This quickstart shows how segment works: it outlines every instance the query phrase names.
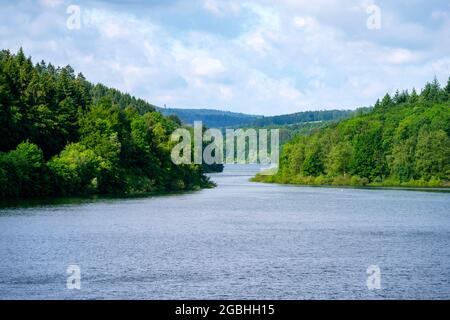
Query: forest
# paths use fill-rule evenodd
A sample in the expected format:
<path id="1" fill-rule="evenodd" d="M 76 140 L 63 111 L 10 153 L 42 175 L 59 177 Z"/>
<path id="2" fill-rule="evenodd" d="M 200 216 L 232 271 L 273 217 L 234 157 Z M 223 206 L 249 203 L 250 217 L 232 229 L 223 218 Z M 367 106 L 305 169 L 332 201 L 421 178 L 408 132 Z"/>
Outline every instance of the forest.
<path id="1" fill-rule="evenodd" d="M 174 165 L 170 157 L 170 151 L 175 143 L 170 141 L 170 134 L 182 124 L 176 116 L 163 116 L 151 104 L 100 84 L 91 84 L 80 73 L 76 75 L 71 67 L 56 67 L 43 61 L 36 64 L 20 49 L 16 55 L 6 50 L 0 51 L 0 199 L 48 196 L 60 196 L 94 194 L 129 194 L 189 190 L 213 186 L 204 174 L 205 168 L 200 165 Z"/>
<path id="2" fill-rule="evenodd" d="M 294 125 L 304 123 L 322 123 L 342 120 L 353 116 L 359 114 L 367 112 L 368 108 L 360 108 L 356 110 L 329 110 L 311 111 L 307 111 L 290 114 L 266 117 L 261 117 L 255 120 L 251 125 L 259 127 L 276 126 L 276 127 Z"/>
<path id="3" fill-rule="evenodd" d="M 167 108 L 160 108 L 156 107 L 158 111 L 165 115 L 176 115 L 185 124 L 192 125 L 194 121 L 202 121 L 207 127 L 220 129 L 231 128 L 278 128 L 288 131 L 292 134 L 297 131 L 304 132 L 302 124 L 306 124 L 305 128 L 309 129 L 310 126 L 318 127 L 322 124 L 329 122 L 342 120 L 353 116 L 357 114 L 368 112 L 370 108 L 359 108 L 355 110 L 330 110 L 308 111 L 299 112 L 291 114 L 286 114 L 274 116 L 268 116 L 254 115 L 210 109 L 189 109 Z"/>
<path id="4" fill-rule="evenodd" d="M 252 180 L 290 184 L 352 186 L 394 186 L 417 187 L 450 187 L 450 78 L 443 89 L 436 78 L 431 83 L 427 83 L 419 95 L 416 90 L 397 92 L 393 96 L 386 94 L 382 100 L 378 100 L 370 111 L 328 126 L 309 135 L 299 135 L 284 145 L 281 152 L 279 169 L 276 175 L 270 176 L 258 175 Z"/>
<path id="5" fill-rule="evenodd" d="M 241 127 L 255 121 L 259 116 L 212 109 L 191 109 L 169 108 L 158 108 L 156 109 L 166 116 L 175 115 L 182 121 L 183 124 L 189 125 L 193 125 L 194 121 L 201 121 L 206 126 L 210 128 L 217 128 L 221 129 L 231 127 Z"/>

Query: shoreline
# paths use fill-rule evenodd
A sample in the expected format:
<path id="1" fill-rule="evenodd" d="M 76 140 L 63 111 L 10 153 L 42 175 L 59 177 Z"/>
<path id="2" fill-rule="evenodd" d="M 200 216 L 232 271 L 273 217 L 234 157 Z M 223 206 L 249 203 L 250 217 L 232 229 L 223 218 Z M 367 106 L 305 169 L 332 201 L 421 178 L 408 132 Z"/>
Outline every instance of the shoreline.
<path id="1" fill-rule="evenodd" d="M 326 188 L 343 189 L 347 189 L 384 190 L 412 191 L 431 192 L 450 193 L 450 187 L 428 187 L 424 186 L 420 187 L 412 186 L 392 186 L 360 185 L 343 185 L 321 184 L 313 184 L 291 183 L 285 183 L 274 181 L 267 181 L 254 179 L 257 177 L 252 177 L 248 180 L 251 182 L 269 184 L 275 184 L 283 186 L 311 187 L 316 188 Z"/>
<path id="2" fill-rule="evenodd" d="M 144 199 L 154 197 L 171 196 L 195 193 L 196 192 L 207 189 L 212 189 L 218 186 L 213 183 L 208 186 L 182 190 L 148 192 L 124 193 L 98 194 L 67 195 L 63 196 L 60 195 L 37 197 L 5 199 L 0 200 L 0 210 L 8 208 L 17 208 L 32 207 L 48 205 L 71 205 L 83 203 L 90 203 L 100 201 L 126 200 L 133 199 Z"/>

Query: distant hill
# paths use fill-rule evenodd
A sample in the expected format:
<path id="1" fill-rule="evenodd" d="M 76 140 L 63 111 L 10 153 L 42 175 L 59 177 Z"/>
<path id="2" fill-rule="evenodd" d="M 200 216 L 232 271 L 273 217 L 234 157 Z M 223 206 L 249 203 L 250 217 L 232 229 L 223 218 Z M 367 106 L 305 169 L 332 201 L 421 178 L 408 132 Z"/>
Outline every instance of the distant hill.
<path id="1" fill-rule="evenodd" d="M 349 118 L 364 110 L 365 109 L 360 109 L 356 110 L 331 110 L 311 111 L 299 112 L 291 114 L 282 115 L 266 117 L 262 117 L 255 120 L 253 124 L 258 127 L 271 126 L 279 126 L 292 125 L 300 123 L 315 122 L 320 122 L 335 121 L 344 119 Z"/>
<path id="2" fill-rule="evenodd" d="M 167 116 L 172 115 L 176 115 L 183 123 L 192 125 L 194 121 L 202 121 L 205 126 L 211 128 L 262 127 L 280 127 L 296 125 L 303 123 L 324 123 L 332 121 L 337 121 L 349 118 L 357 114 L 366 112 L 365 108 L 354 110 L 333 110 L 311 111 L 301 112 L 290 114 L 274 116 L 270 116 L 252 115 L 212 109 L 191 109 L 169 108 L 157 108 L 158 111 Z"/>
<path id="3" fill-rule="evenodd" d="M 370 112 L 371 108 L 365 107 L 354 110 L 334 110 L 312 111 L 300 112 L 291 114 L 267 117 L 263 117 L 258 119 L 249 125 L 250 127 L 272 129 L 279 129 L 280 135 L 280 143 L 283 144 L 298 135 L 307 136 L 319 130 L 323 129 L 340 121 Z"/>
<path id="4" fill-rule="evenodd" d="M 221 128 L 239 126 L 247 125 L 254 122 L 262 116 L 231 112 L 212 109 L 191 109 L 169 108 L 157 108 L 162 114 L 167 116 L 172 115 L 178 116 L 183 123 L 192 125 L 194 121 L 202 121 L 205 126 L 211 128 Z"/>

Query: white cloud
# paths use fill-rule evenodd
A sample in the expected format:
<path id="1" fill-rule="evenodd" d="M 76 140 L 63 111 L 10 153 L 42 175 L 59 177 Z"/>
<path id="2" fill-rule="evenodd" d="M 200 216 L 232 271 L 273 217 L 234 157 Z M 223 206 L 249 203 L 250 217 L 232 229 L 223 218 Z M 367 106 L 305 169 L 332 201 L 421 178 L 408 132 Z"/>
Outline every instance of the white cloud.
<path id="1" fill-rule="evenodd" d="M 222 85 L 219 86 L 219 91 L 220 95 L 227 100 L 228 100 L 233 97 L 233 91 L 230 87 Z"/>
<path id="2" fill-rule="evenodd" d="M 130 34 L 126 27 L 110 21 L 106 21 L 105 23 L 101 24 L 101 30 L 107 37 L 112 38 L 121 38 L 128 37 Z"/>
<path id="3" fill-rule="evenodd" d="M 191 64 L 195 73 L 198 75 L 203 76 L 212 77 L 222 73 L 225 71 L 225 67 L 223 65 L 220 60 L 208 57 L 196 57 L 192 60 Z"/>
<path id="4" fill-rule="evenodd" d="M 201 87 L 205 79 L 212 82 L 215 77 L 221 76 L 226 70 L 220 58 L 211 56 L 211 54 L 208 50 L 200 49 L 193 47 L 187 46 L 176 40 L 168 53 L 170 53 L 176 64 L 177 72 L 189 83 L 194 84 Z"/>
<path id="5" fill-rule="evenodd" d="M 239 2 L 239 1 L 216 0 L 204 0 L 203 3 L 203 8 L 211 13 L 215 15 L 222 16 L 229 14 L 234 15 L 238 14 L 239 13 L 241 8 Z"/>
<path id="6" fill-rule="evenodd" d="M 443 82 L 450 73 L 450 34 L 448 8 L 431 8 L 426 14 L 428 20 L 410 19 L 404 14 L 410 9 L 392 10 L 396 4 L 379 0 L 383 16 L 383 29 L 369 33 L 365 24 L 367 16 L 360 0 L 282 0 L 275 2 L 267 0 L 243 2 L 212 0 L 156 7 L 145 13 L 129 11 L 135 6 L 116 6 L 100 2 L 90 3 L 80 0 L 83 17 L 82 28 L 74 33 L 64 28 L 67 15 L 48 8 L 62 2 L 45 0 L 32 11 L 28 0 L 15 5 L 5 5 L 0 13 L 0 44 L 15 51 L 21 45 L 36 61 L 43 59 L 59 65 L 71 64 L 77 72 L 83 72 L 90 81 L 104 83 L 146 99 L 155 104 L 179 107 L 211 107 L 258 114 L 279 114 L 311 109 L 355 107 L 372 103 L 387 91 L 419 87 L 436 75 Z"/>
<path id="7" fill-rule="evenodd" d="M 294 25 L 300 28 L 302 28 L 306 26 L 307 22 L 306 18 L 298 16 L 297 16 L 295 17 L 294 18 Z"/>
<path id="8" fill-rule="evenodd" d="M 210 0 L 205 0 L 203 3 L 204 8 L 209 11 L 215 14 L 219 14 L 220 13 L 219 6 L 217 2 L 218 1 Z"/>
<path id="9" fill-rule="evenodd" d="M 259 31 L 255 31 L 255 32 L 245 34 L 242 38 L 241 41 L 245 46 L 259 53 L 264 53 L 270 50 L 271 46 L 270 45 L 266 40 L 263 34 Z"/>
<path id="10" fill-rule="evenodd" d="M 391 49 L 386 52 L 386 57 L 385 55 L 384 59 L 387 63 L 394 64 L 399 64 L 410 63 L 415 61 L 418 59 L 418 55 L 408 50 L 399 48 L 395 48 L 397 49 Z"/>
<path id="11" fill-rule="evenodd" d="M 64 3 L 64 0 L 40 0 L 39 2 L 44 6 L 53 8 L 56 7 L 57 7 L 63 3 Z"/>

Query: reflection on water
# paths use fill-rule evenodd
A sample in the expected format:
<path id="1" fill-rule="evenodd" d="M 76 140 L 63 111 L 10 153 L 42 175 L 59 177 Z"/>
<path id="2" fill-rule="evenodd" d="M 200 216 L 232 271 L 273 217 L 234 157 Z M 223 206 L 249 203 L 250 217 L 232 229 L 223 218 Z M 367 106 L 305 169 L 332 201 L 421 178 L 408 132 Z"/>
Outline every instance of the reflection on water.
<path id="1" fill-rule="evenodd" d="M 450 197 L 449 193 L 433 193 L 409 191 L 298 187 L 253 183 L 247 181 L 258 169 L 250 166 L 228 166 L 224 173 L 211 175 L 219 187 L 186 194 L 137 198 L 65 199 L 63 203 L 41 204 L 37 206 L 0 209 L 0 298 L 52 299 L 115 298 L 195 299 L 206 298 L 300 299 L 309 298 L 334 299 L 424 298 L 450 299 Z M 366 270 L 369 265 L 379 265 L 381 272 L 381 290 L 368 291 Z M 81 290 L 68 290 L 66 269 L 72 263 L 81 268 Z"/>

